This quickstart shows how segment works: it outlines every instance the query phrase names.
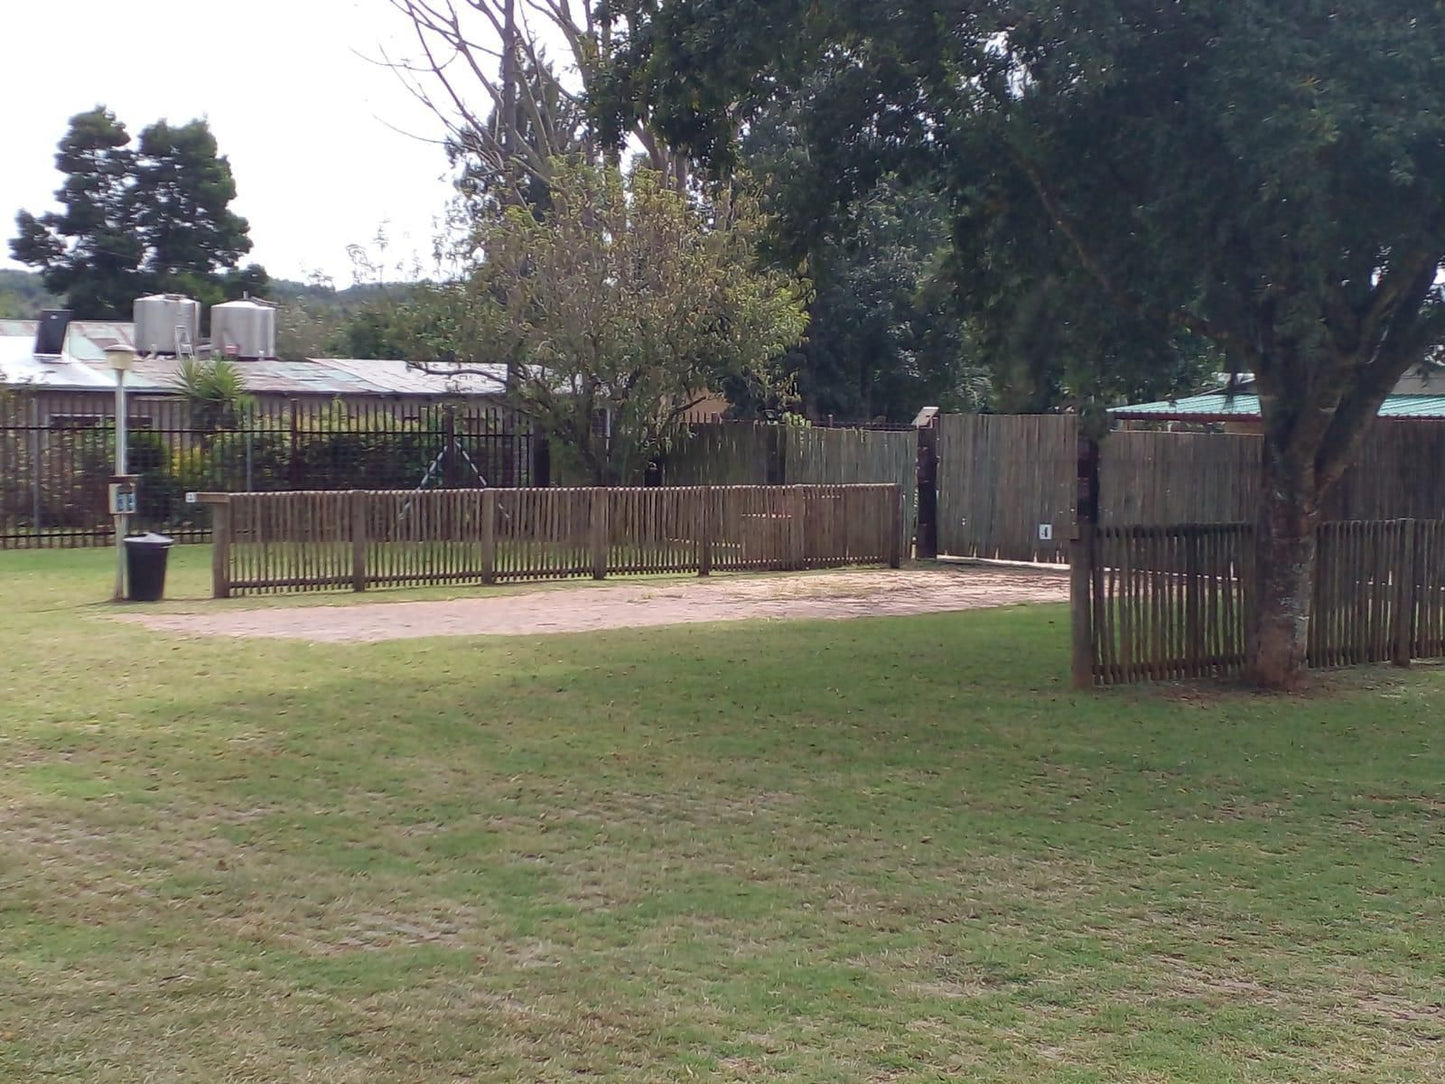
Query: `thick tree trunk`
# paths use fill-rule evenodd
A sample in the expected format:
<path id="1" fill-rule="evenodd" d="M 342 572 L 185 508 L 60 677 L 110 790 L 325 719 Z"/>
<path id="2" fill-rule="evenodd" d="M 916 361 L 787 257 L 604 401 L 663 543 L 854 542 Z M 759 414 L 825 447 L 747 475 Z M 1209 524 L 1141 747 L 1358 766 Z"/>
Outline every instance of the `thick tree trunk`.
<path id="1" fill-rule="evenodd" d="M 1256 538 L 1256 569 L 1253 619 L 1249 647 L 1248 677 L 1261 688 L 1283 691 L 1298 688 L 1304 680 L 1316 567 L 1316 532 L 1319 516 L 1319 494 L 1313 470 L 1290 465 L 1285 457 L 1266 450 L 1262 482 L 1260 515 Z"/>

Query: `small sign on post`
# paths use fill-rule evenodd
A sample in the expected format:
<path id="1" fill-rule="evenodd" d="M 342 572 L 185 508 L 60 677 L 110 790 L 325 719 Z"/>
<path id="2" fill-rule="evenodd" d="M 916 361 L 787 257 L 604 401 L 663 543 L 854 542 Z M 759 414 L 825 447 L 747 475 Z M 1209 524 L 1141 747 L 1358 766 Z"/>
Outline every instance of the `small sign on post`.
<path id="1" fill-rule="evenodd" d="M 1053 540 L 1053 527 L 1051 523 L 1042 523 L 1038 525 L 1038 540 L 1045 542 L 1049 542 Z"/>
<path id="2" fill-rule="evenodd" d="M 136 514 L 136 488 L 133 481 L 127 481 L 111 482 L 108 487 L 108 505 L 109 514 L 113 516 L 120 516 Z"/>

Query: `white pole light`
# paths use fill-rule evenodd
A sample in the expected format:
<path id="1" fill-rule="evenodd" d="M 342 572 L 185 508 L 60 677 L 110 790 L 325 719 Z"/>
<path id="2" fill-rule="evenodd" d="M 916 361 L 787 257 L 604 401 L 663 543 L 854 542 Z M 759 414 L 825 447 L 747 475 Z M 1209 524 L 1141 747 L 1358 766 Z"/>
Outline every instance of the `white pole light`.
<path id="1" fill-rule="evenodd" d="M 117 482 L 121 482 L 127 473 L 127 419 L 125 399 L 125 374 L 132 368 L 135 358 L 134 348 L 121 342 L 105 348 L 106 361 L 115 374 L 115 473 Z M 125 590 L 125 556 L 124 539 L 128 531 L 129 515 L 117 510 L 113 515 L 117 561 L 114 601 L 123 601 Z"/>

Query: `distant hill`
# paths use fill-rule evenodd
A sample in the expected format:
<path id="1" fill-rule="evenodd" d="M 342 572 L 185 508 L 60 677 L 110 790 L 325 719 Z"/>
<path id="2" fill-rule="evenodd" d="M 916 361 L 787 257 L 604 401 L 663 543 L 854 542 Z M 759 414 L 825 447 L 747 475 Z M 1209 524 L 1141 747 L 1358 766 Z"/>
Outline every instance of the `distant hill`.
<path id="1" fill-rule="evenodd" d="M 335 310 L 342 313 L 350 313 L 384 300 L 405 296 L 408 291 L 407 284 L 359 284 L 339 289 L 291 280 L 272 279 L 266 292 L 267 298 L 281 305 L 300 305 L 315 310 Z M 63 300 L 46 291 L 39 274 L 21 269 L 0 268 L 0 319 L 35 319 L 43 309 L 63 308 Z"/>
<path id="2" fill-rule="evenodd" d="M 297 304 L 312 306 L 332 306 L 342 310 L 354 310 L 407 292 L 408 284 L 358 284 L 339 290 L 332 287 L 281 279 L 271 279 L 267 291 L 267 299 L 280 305 Z"/>
<path id="3" fill-rule="evenodd" d="M 388 333 L 391 310 L 410 295 L 410 284 L 358 284 L 339 290 L 326 286 L 289 280 L 270 280 L 265 298 L 277 304 L 277 352 L 285 359 L 326 356 L 381 357 L 396 356 L 397 350 Z M 46 291 L 38 274 L 18 269 L 0 269 L 0 319 L 37 319 L 42 310 L 64 307 L 62 301 Z"/>
<path id="4" fill-rule="evenodd" d="M 0 268 L 0 319 L 36 319 L 42 310 L 62 307 L 60 301 L 45 289 L 39 275 L 25 270 Z"/>

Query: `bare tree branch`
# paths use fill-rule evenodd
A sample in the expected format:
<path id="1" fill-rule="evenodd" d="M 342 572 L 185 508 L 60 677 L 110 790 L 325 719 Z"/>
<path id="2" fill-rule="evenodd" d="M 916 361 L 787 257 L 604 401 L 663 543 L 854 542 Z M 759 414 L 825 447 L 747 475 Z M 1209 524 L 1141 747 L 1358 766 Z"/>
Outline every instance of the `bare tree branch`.
<path id="1" fill-rule="evenodd" d="M 474 164 L 470 170 L 480 187 L 500 196 L 503 204 L 524 200 L 528 184 L 547 184 L 552 159 L 579 154 L 591 161 L 617 161 L 615 148 L 602 149 L 586 123 L 582 101 L 606 68 L 614 46 L 612 16 L 583 0 L 389 0 L 393 8 L 413 26 L 417 55 L 403 58 L 382 51 L 383 62 L 395 70 L 410 92 L 443 123 L 453 154 Z M 648 163 L 679 192 L 689 191 L 690 162 L 672 150 L 643 116 L 628 134 L 645 152 Z M 561 65 L 554 69 L 547 43 L 560 45 Z"/>
<path id="2" fill-rule="evenodd" d="M 1258 352 L 1253 345 L 1232 332 L 1199 315 L 1181 310 L 1162 310 L 1150 305 L 1120 284 L 1085 238 L 1082 231 L 1064 206 L 1059 194 L 1043 177 L 1036 165 L 1016 148 L 1010 148 L 1010 154 L 1033 188 L 1045 211 L 1070 244 L 1085 271 L 1101 286 L 1116 306 L 1146 319 L 1177 326 L 1218 343 L 1239 357 L 1257 361 Z"/>

